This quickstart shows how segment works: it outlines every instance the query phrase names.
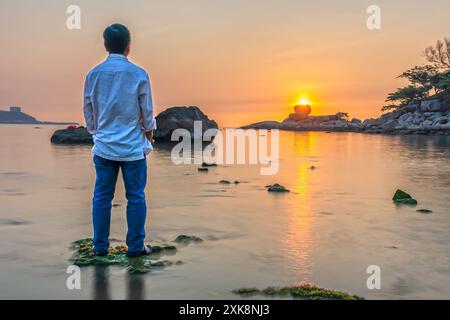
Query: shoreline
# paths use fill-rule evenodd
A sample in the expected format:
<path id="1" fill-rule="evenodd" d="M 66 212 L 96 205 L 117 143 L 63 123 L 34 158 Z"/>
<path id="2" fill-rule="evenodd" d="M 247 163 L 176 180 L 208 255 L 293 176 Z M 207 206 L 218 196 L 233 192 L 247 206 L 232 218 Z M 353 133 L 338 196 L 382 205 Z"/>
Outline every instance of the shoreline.
<path id="1" fill-rule="evenodd" d="M 263 129 L 272 130 L 277 129 L 281 131 L 302 132 L 314 132 L 337 133 L 350 133 L 373 134 L 396 135 L 414 135 L 437 136 L 450 136 L 450 129 L 446 130 L 440 129 L 394 129 L 390 130 L 386 129 L 366 129 L 344 128 L 304 128 L 282 127 L 284 126 L 276 127 L 268 127 L 263 124 L 262 125 L 256 124 L 239 127 L 239 129 L 247 130 L 250 129 Z"/>
<path id="2" fill-rule="evenodd" d="M 354 132 L 374 134 L 407 135 L 417 134 L 418 135 L 440 135 L 445 136 L 450 135 L 450 103 L 439 99 L 432 99 L 406 105 L 398 108 L 390 112 L 384 113 L 380 117 L 362 120 L 354 118 L 350 120 L 348 114 L 340 112 L 333 115 L 310 116 L 308 112 L 310 108 L 306 111 L 296 110 L 287 118 L 281 122 L 275 121 L 264 121 L 240 127 L 243 129 L 275 129 L 293 131 L 316 131 L 339 132 Z"/>

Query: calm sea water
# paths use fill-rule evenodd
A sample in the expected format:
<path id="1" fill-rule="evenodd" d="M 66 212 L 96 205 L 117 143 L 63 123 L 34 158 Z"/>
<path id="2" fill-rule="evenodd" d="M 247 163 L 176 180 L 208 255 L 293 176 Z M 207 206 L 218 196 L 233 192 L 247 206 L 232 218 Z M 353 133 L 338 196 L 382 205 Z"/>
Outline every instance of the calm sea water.
<path id="1" fill-rule="evenodd" d="M 38 130 L 31 126 L 0 125 L 0 298 L 64 299 L 103 298 L 121 299 L 132 298 L 158 299 L 171 298 L 237 298 L 230 291 L 243 286 L 259 287 L 289 285 L 305 281 L 329 288 L 351 292 L 371 299 L 388 298 L 450 298 L 450 139 L 446 137 L 398 136 L 367 135 L 348 133 L 304 133 L 282 132 L 280 170 L 276 176 L 261 176 L 257 165 L 230 165 L 213 168 L 207 173 L 198 173 L 196 165 L 172 165 L 169 151 L 156 149 L 149 158 L 148 219 L 148 240 L 153 243 L 172 241 L 179 234 L 195 235 L 206 239 L 203 243 L 181 248 L 170 260 L 182 260 L 184 264 L 176 265 L 140 276 L 131 276 L 121 267 L 88 267 L 82 269 L 82 290 L 66 290 L 66 269 L 71 255 L 69 244 L 74 240 L 91 236 L 91 197 L 94 175 L 90 146 L 58 146 L 50 144 L 49 139 L 56 126 L 44 126 Z M 123 239 L 126 231 L 124 187 L 120 180 L 114 202 L 123 205 L 113 208 L 111 238 Z M 390 199 L 397 187 L 409 192 L 420 202 L 417 208 L 395 206 Z M 368 290 L 366 286 L 368 265 L 378 265 L 381 269 L 382 290 Z M 269 194 L 263 186 L 276 182 L 283 184 L 293 192 L 287 194 Z M 240 180 L 241 184 L 219 185 L 221 179 Z M 415 211 L 420 208 L 430 209 L 434 213 L 424 215 Z"/>

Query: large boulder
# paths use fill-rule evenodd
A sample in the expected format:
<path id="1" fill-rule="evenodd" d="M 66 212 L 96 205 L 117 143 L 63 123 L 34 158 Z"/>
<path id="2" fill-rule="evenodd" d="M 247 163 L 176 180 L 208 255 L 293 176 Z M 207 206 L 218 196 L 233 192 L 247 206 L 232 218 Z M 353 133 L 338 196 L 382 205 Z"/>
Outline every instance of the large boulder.
<path id="1" fill-rule="evenodd" d="M 93 144 L 92 136 L 85 127 L 69 127 L 65 129 L 56 130 L 53 134 L 51 138 L 51 142 L 55 144 Z"/>
<path id="2" fill-rule="evenodd" d="M 434 100 L 430 100 L 422 101 L 420 104 L 420 111 L 425 112 L 431 112 L 446 111 L 447 109 L 443 102 L 437 99 L 432 99 Z"/>
<path id="3" fill-rule="evenodd" d="M 211 129 L 218 129 L 218 125 L 214 120 L 210 120 L 197 106 L 178 106 L 169 108 L 162 112 L 156 117 L 157 129 L 154 133 L 154 137 L 155 141 L 166 142 L 170 142 L 173 131 L 180 128 L 188 130 L 192 139 L 200 139 L 206 130 Z M 201 121 L 202 127 L 202 132 L 194 132 L 194 121 Z"/>
<path id="4" fill-rule="evenodd" d="M 289 115 L 289 119 L 290 118 L 295 121 L 299 121 L 307 119 L 312 110 L 310 105 L 295 105 L 294 108 L 295 113 Z"/>

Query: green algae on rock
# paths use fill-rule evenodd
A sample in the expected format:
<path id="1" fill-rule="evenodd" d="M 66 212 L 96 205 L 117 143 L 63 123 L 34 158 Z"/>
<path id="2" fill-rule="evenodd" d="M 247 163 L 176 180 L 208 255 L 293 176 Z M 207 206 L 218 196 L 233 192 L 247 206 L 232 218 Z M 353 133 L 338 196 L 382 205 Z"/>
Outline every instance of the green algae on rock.
<path id="1" fill-rule="evenodd" d="M 146 273 L 151 271 L 152 267 L 165 267 L 173 264 L 173 262 L 166 260 L 155 260 L 155 257 L 167 254 L 174 254 L 177 249 L 175 246 L 167 244 L 156 246 L 152 246 L 152 254 L 147 256 L 135 257 L 127 257 L 126 254 L 128 248 L 124 245 L 111 246 L 108 251 L 108 254 L 104 256 L 99 256 L 95 255 L 92 239 L 88 238 L 75 241 L 72 244 L 72 248 L 75 252 L 71 260 L 72 260 L 73 264 L 81 267 L 95 265 L 114 265 L 126 267 L 129 273 L 132 274 Z"/>
<path id="2" fill-rule="evenodd" d="M 176 243 L 183 244 L 196 243 L 200 243 L 204 240 L 196 236 L 180 235 L 173 241 Z"/>
<path id="3" fill-rule="evenodd" d="M 399 189 L 395 192 L 395 193 L 392 200 L 396 203 L 398 204 L 417 205 L 417 200 L 415 200 L 412 196 L 405 192 Z"/>
<path id="4" fill-rule="evenodd" d="M 301 285 L 289 287 L 269 287 L 264 289 L 252 288 L 242 288 L 234 290 L 233 289 L 233 293 L 240 295 L 260 295 L 276 297 L 290 297 L 299 299 L 318 300 L 363 300 L 363 298 L 358 296 L 339 291 L 321 288 L 310 284 L 301 284 Z"/>
<path id="5" fill-rule="evenodd" d="M 283 186 L 277 183 L 274 184 L 265 186 L 266 187 L 268 192 L 282 192 L 280 193 L 286 192 L 290 192 L 290 190 L 289 190 Z"/>

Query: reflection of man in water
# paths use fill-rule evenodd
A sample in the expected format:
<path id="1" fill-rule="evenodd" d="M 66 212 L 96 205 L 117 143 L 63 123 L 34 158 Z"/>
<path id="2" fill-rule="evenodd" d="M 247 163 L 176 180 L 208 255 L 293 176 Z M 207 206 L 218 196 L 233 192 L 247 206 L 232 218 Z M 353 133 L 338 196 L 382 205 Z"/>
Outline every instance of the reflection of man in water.
<path id="1" fill-rule="evenodd" d="M 96 265 L 94 268 L 94 275 L 93 298 L 95 300 L 109 300 L 112 298 L 111 296 L 109 278 L 109 266 Z M 145 291 L 144 280 L 142 275 L 133 275 L 127 274 L 126 299 L 131 300 L 141 300 L 145 299 Z"/>
<path id="2" fill-rule="evenodd" d="M 144 245 L 145 234 L 146 204 L 144 189 L 146 185 L 147 175 L 146 155 L 151 151 L 152 130 L 156 129 L 149 78 L 146 71 L 132 63 L 127 59 L 130 49 L 130 32 L 124 25 L 114 24 L 106 28 L 103 34 L 105 47 L 109 54 L 108 58 L 88 73 L 85 83 L 83 110 L 88 131 L 93 135 L 94 145 L 93 149 L 96 177 L 93 200 L 93 206 L 94 248 L 97 255 L 106 255 L 109 247 L 109 241 L 111 210 L 119 169 L 121 169 L 126 191 L 127 205 L 127 218 L 128 230 L 126 238 L 129 256 L 137 256 L 151 253 L 151 247 Z"/>

